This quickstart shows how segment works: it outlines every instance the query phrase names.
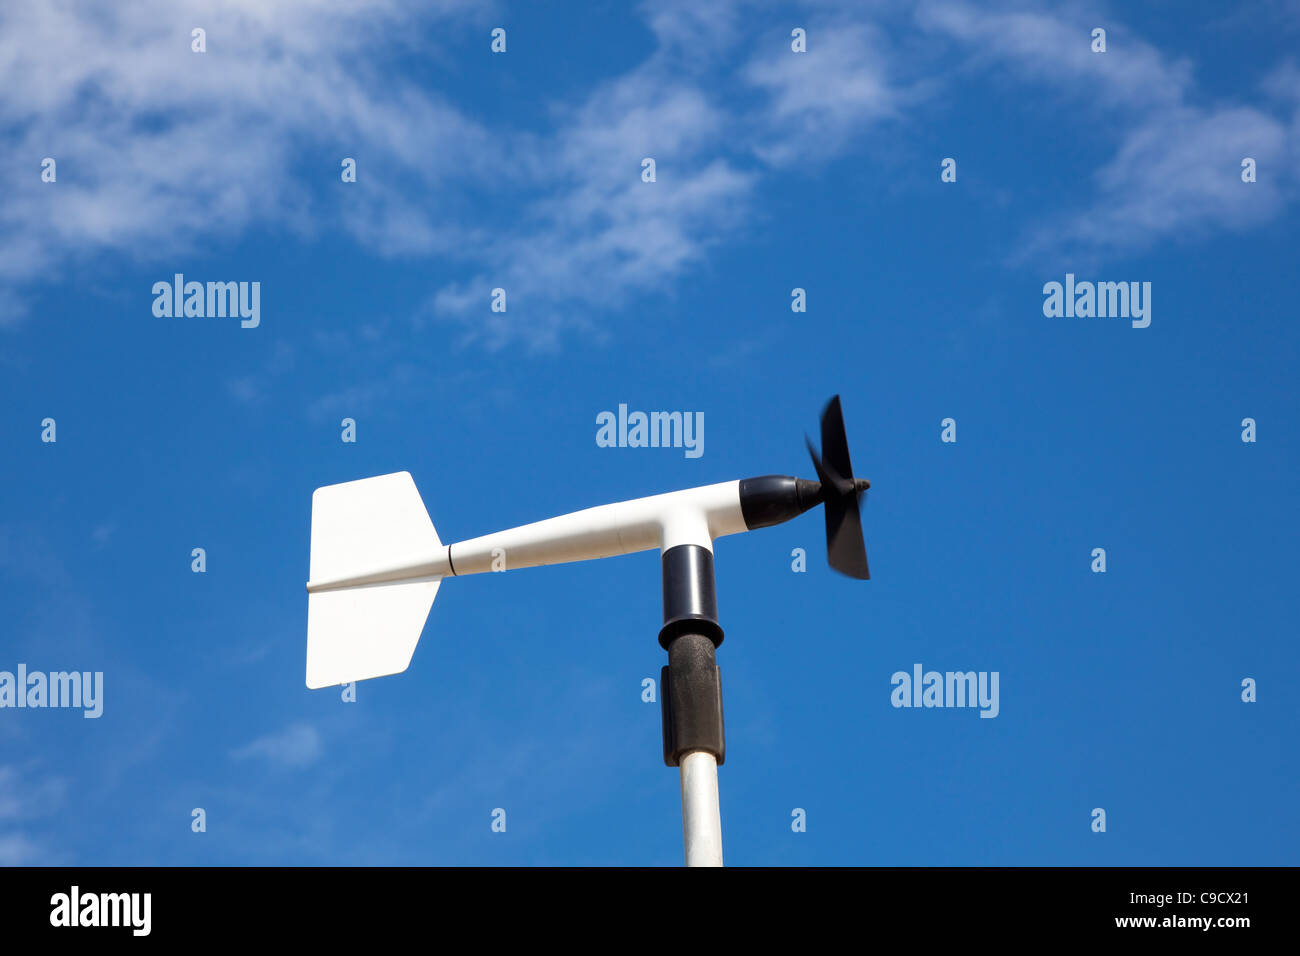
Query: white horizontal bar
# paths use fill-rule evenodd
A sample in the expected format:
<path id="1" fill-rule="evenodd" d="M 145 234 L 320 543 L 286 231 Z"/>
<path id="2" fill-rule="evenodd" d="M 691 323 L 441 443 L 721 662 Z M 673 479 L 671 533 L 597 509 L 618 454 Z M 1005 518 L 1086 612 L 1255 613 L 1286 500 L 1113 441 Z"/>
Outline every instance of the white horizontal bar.
<path id="1" fill-rule="evenodd" d="M 739 481 L 731 481 L 590 508 L 450 545 L 452 567 L 456 575 L 537 566 L 608 557 L 657 548 L 663 550 L 682 544 L 696 544 L 712 550 L 712 539 L 747 530 L 740 507 Z"/>

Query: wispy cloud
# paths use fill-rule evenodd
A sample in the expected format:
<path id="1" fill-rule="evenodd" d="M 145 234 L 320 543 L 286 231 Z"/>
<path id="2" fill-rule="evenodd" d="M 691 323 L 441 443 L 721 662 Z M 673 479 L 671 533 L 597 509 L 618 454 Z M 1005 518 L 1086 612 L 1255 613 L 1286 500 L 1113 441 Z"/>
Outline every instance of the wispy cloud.
<path id="1" fill-rule="evenodd" d="M 1198 93 L 1191 62 L 1162 52 L 1107 14 L 1110 52 L 1094 55 L 1087 41 L 1098 14 L 1082 7 L 930 0 L 914 5 L 822 2 L 808 10 L 808 52 L 791 53 L 788 32 L 758 2 L 654 3 L 640 7 L 654 42 L 644 58 L 568 102 L 552 103 L 540 131 L 506 128 L 386 68 L 416 30 L 424 38 L 448 21 L 486 26 L 484 8 L 460 1 L 425 4 L 416 17 L 398 0 L 256 3 L 251 0 L 147 0 L 128 5 L 9 4 L 0 11 L 0 124 L 8 131 L 0 165 L 13 189 L 0 209 L 0 325 L 17 323 L 26 308 L 20 291 L 65 264 L 105 253 L 151 261 L 259 229 L 310 237 L 326 229 L 340 229 L 379 256 L 442 259 L 464 275 L 431 288 L 414 321 L 454 322 L 467 341 L 495 350 L 517 342 L 546 350 L 574 331 L 600 335 L 604 316 L 642 293 L 667 292 L 749 222 L 764 179 L 846 154 L 887 122 L 905 136 L 910 122 L 939 108 L 938 98 L 977 75 L 1014 97 L 1016 89 L 1047 90 L 1088 112 L 1115 153 L 1096 173 L 1091 196 L 1032 227 L 1027 245 L 1130 246 L 1266 221 L 1294 202 L 1295 190 L 1274 174 L 1243 190 L 1236 170 L 1244 155 L 1275 171 L 1297 143 L 1293 70 L 1278 69 L 1259 102 L 1218 102 Z M 238 403 L 260 402 L 274 373 L 232 378 L 227 389 Z M 347 154 L 359 160 L 358 183 L 341 186 L 336 162 Z M 39 162 L 47 154 L 60 162 L 57 185 L 40 183 Z M 208 53 L 190 52 L 190 29 L 207 29 Z M 490 311 L 491 289 L 506 289 L 508 312 Z M 492 218 L 472 199 L 477 194 L 509 209 Z M 657 182 L 640 179 L 644 157 L 656 159 Z M 329 396 L 311 414 L 336 406 Z"/>
<path id="2" fill-rule="evenodd" d="M 314 196 L 300 168 L 313 147 L 340 156 L 364 153 L 389 166 L 391 176 L 439 184 L 466 168 L 491 169 L 497 152 L 480 126 L 434 96 L 391 77 L 382 55 L 413 21 L 406 5 L 395 0 L 259 3 L 247 0 L 146 0 L 130 5 L 7 4 L 0 8 L 0 79 L 7 92 L 0 106 L 7 147 L 0 160 L 10 190 L 0 211 L 0 278 L 20 283 L 46 276 L 62 262 L 106 250 L 148 261 L 216 239 L 235 237 L 252 225 L 309 234 L 331 213 Z M 428 251 L 450 242 L 427 203 L 415 217 L 409 205 L 377 176 L 359 177 L 356 201 L 340 214 L 343 224 L 364 240 L 383 236 L 386 251 Z M 420 19 L 467 13 L 467 3 L 422 4 Z M 40 182 L 40 163 L 46 155 L 57 160 L 57 183 Z M 207 53 L 191 52 L 191 29 L 207 30 Z M 319 175 L 338 180 L 337 161 Z"/>
<path id="3" fill-rule="evenodd" d="M 1117 140 L 1117 152 L 1094 176 L 1096 189 L 1083 208 L 1070 210 L 1035 225 L 1016 259 L 1069 246 L 1114 249 L 1141 248 L 1171 238 L 1199 237 L 1212 230 L 1251 227 L 1280 215 L 1298 194 L 1287 176 L 1276 175 L 1297 143 L 1300 113 L 1285 107 L 1276 115 L 1265 105 L 1199 105 L 1192 66 L 1185 58 L 1171 58 L 1127 31 L 1118 19 L 1074 8 L 992 10 L 953 0 L 943 0 L 918 6 L 917 21 L 928 32 L 958 42 L 976 68 L 1010 72 L 1024 82 L 1045 85 L 1092 115 L 1099 142 Z M 1283 65 L 1264 86 L 1267 93 L 1282 100 L 1296 79 Z M 1108 28 L 1108 52 L 1093 53 L 1089 40 L 1094 25 Z M 1264 171 L 1252 185 L 1241 182 L 1241 161 L 1250 156 Z"/>
<path id="4" fill-rule="evenodd" d="M 661 73 L 658 61 L 654 61 L 596 90 L 564 119 L 552 141 L 538 147 L 547 179 L 568 185 L 544 191 L 525 206 L 514 227 L 475 250 L 475 257 L 492 270 L 442 288 L 428 301 L 428 313 L 460 322 L 469 340 L 497 349 L 518 336 L 539 348 L 553 347 L 562 331 L 582 322 L 582 309 L 619 308 L 631 293 L 664 289 L 690 267 L 701 263 L 706 248 L 741 222 L 754 176 L 718 154 L 731 120 L 699 89 Z M 506 290 L 508 313 L 492 313 L 489 308 L 491 288 Z M 655 183 L 642 180 L 642 162 L 648 157 L 656 162 Z"/>
<path id="5" fill-rule="evenodd" d="M 68 784 L 63 778 L 47 775 L 35 775 L 28 769 L 24 771 L 14 765 L 0 765 L 0 866 L 16 866 L 36 864 L 47 857 L 46 849 L 21 827 L 36 819 L 47 816 L 58 809 L 64 802 Z"/>
<path id="6" fill-rule="evenodd" d="M 1245 107 L 1208 110 L 1186 108 L 1170 109 L 1151 116 L 1126 135 L 1117 155 L 1097 173 L 1098 195 L 1092 207 L 1055 232 L 1055 241 L 1075 239 L 1097 246 L 1141 246 L 1172 235 L 1187 238 L 1218 229 L 1240 230 L 1270 220 L 1295 198 L 1296 189 L 1285 170 L 1296 139 L 1294 129 L 1259 110 Z M 1247 156 L 1257 163 L 1257 182 L 1243 183 L 1241 163 Z"/>
<path id="7" fill-rule="evenodd" d="M 1180 104 L 1193 79 L 1189 62 L 1171 60 L 1151 45 L 1126 32 L 1116 18 L 1074 8 L 1051 5 L 990 6 L 952 0 L 918 4 L 915 19 L 922 29 L 956 42 L 956 51 L 976 67 L 1015 71 L 1022 81 L 1045 84 L 1098 107 L 1139 110 Z M 1091 30 L 1098 26 L 1108 28 L 1111 50 L 1104 54 L 1091 52 Z"/>
<path id="8" fill-rule="evenodd" d="M 887 45 L 885 33 L 873 24 L 831 22 L 810 28 L 811 52 L 800 55 L 791 54 L 788 37 L 770 45 L 747 64 L 742 73 L 749 84 L 767 94 L 763 107 L 753 118 L 755 141 L 752 148 L 764 162 L 777 166 L 837 155 L 846 149 L 854 137 L 878 121 L 897 118 L 904 104 L 914 101 L 921 88 L 890 76 L 890 58 L 878 55 Z"/>
<path id="9" fill-rule="evenodd" d="M 17 766 L 3 764 L 0 768 L 0 821 L 11 821 L 29 819 L 50 813 L 62 803 L 67 789 L 66 781 L 61 778 L 47 775 L 34 778 L 31 773 L 21 774 Z"/>
<path id="10" fill-rule="evenodd" d="M 323 749 L 320 735 L 313 725 L 305 723 L 296 723 L 278 732 L 262 736 L 231 752 L 231 757 L 236 760 L 255 758 L 263 759 L 274 765 L 290 768 L 302 768 L 310 765 L 318 759 Z"/>
<path id="11" fill-rule="evenodd" d="M 0 866 L 21 866 L 34 864 L 44 855 L 40 846 L 21 833 L 0 834 Z"/>

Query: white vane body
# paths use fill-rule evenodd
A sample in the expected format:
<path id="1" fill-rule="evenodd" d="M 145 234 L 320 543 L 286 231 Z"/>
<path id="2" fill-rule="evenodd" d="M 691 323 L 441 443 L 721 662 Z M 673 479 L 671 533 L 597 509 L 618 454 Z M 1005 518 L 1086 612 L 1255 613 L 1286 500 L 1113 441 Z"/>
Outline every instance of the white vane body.
<path id="1" fill-rule="evenodd" d="M 740 481 L 730 481 L 591 508 L 448 545 L 441 544 L 410 473 L 403 472 L 318 488 L 313 496 L 306 685 L 313 689 L 402 672 L 408 665 L 443 577 L 594 559 L 687 544 L 712 549 L 712 539 L 749 530 L 741 508 Z"/>

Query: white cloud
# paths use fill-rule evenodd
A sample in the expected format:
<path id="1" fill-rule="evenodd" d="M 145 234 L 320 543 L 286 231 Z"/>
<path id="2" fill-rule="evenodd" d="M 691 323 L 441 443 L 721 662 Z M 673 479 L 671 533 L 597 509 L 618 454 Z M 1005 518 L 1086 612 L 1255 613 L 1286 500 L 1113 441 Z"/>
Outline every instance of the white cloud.
<path id="1" fill-rule="evenodd" d="M 1300 68 L 1293 57 L 1281 63 L 1263 79 L 1262 88 L 1267 95 L 1290 105 L 1300 104 Z M 1300 16 L 1299 10 L 1296 16 Z"/>
<path id="2" fill-rule="evenodd" d="M 808 28 L 808 52 L 794 55 L 787 39 L 754 57 L 742 71 L 748 83 L 766 92 L 768 100 L 751 121 L 760 131 L 754 149 L 764 162 L 779 165 L 840 153 L 852 138 L 873 123 L 898 117 L 900 108 L 917 95 L 889 76 L 890 57 L 880 53 L 888 48 L 888 37 L 874 25 L 845 22 L 831 22 Z"/>
<path id="3" fill-rule="evenodd" d="M 1288 174 L 1289 127 L 1256 109 L 1241 107 L 1207 111 L 1187 108 L 1160 111 L 1135 128 L 1125 138 L 1116 156 L 1097 173 L 1098 196 L 1091 209 L 1070 223 L 1060 236 L 1110 246 L 1141 245 L 1162 237 L 1201 234 L 1213 228 L 1245 229 L 1273 218 L 1295 194 Z M 1254 184 L 1241 181 L 1243 157 L 1256 159 L 1258 178 Z"/>
<path id="4" fill-rule="evenodd" d="M 64 802 L 67 786 L 64 779 L 51 776 L 34 777 L 13 765 L 0 765 L 0 822 L 11 827 L 21 822 L 47 816 L 56 810 Z M 33 864 L 44 856 L 43 848 L 20 830 L 11 829 L 0 833 L 0 866 L 17 866 Z"/>
<path id="5" fill-rule="evenodd" d="M 1115 155 L 1096 175 L 1093 199 L 1039 226 L 1038 243 L 1139 244 L 1212 228 L 1243 228 L 1277 215 L 1294 197 L 1278 176 L 1241 192 L 1237 151 L 1276 169 L 1295 142 L 1294 69 L 1278 68 L 1268 85 L 1273 105 L 1198 102 L 1190 63 L 1170 58 L 1108 16 L 1109 53 L 1091 53 L 1092 8 L 927 0 L 918 5 L 818 2 L 808 12 L 808 53 L 795 54 L 762 3 L 666 0 L 640 7 L 654 44 L 643 59 L 573 102 L 553 104 L 542 133 L 498 128 L 387 68 L 414 36 L 438 43 L 438 23 L 466 21 L 485 34 L 490 13 L 468 1 L 425 4 L 416 18 L 400 0 L 285 0 L 271 5 L 255 0 L 143 0 L 132 5 L 8 4 L 0 8 L 1 172 L 14 187 L 0 208 L 0 326 L 19 321 L 25 309 L 21 289 L 103 252 L 161 264 L 257 229 L 306 237 L 336 227 L 378 255 L 444 259 L 464 276 L 430 291 L 421 316 L 457 323 L 468 340 L 496 349 L 520 340 L 536 348 L 549 348 L 574 329 L 599 334 L 601 313 L 623 307 L 633 295 L 669 291 L 750 220 L 761 181 L 774 173 L 844 155 L 886 122 L 905 133 L 909 121 L 941 108 L 934 98 L 977 73 L 997 84 L 999 97 L 1046 89 L 1088 113 L 1095 134 L 1115 142 Z M 235 401 L 257 402 L 275 377 L 268 371 L 229 382 Z M 320 416 L 369 394 L 345 390 L 317 401 L 309 413 Z M 337 178 L 342 155 L 358 159 L 358 183 L 344 187 Z M 510 208 L 509 216 L 489 223 L 475 192 Z M 47 154 L 60 162 L 58 183 L 40 183 L 39 162 Z M 208 53 L 190 53 L 190 28 L 207 29 Z M 509 313 L 490 312 L 490 289 L 507 289 Z M 655 158 L 658 182 L 641 182 L 641 159 Z"/>
<path id="6" fill-rule="evenodd" d="M 63 803 L 67 790 L 67 781 L 61 777 L 46 775 L 35 777 L 29 774 L 23 778 L 13 766 L 0 767 L 0 819 L 26 819 L 46 815 L 54 811 Z"/>
<path id="7" fill-rule="evenodd" d="M 293 768 L 305 767 L 315 762 L 321 754 L 323 748 L 319 732 L 310 724 L 296 723 L 279 732 L 262 736 L 231 752 L 232 759 L 241 760 L 255 757 L 264 759 L 273 764 Z"/>
<path id="8" fill-rule="evenodd" d="M 1276 218 L 1297 195 L 1288 177 L 1276 175 L 1297 143 L 1297 115 L 1274 117 L 1259 106 L 1235 105 L 1196 106 L 1192 68 L 1187 61 L 1172 59 L 1128 32 L 1113 16 L 1100 17 L 1077 8 L 991 10 L 955 0 L 940 0 L 918 6 L 917 21 L 925 30 L 961 42 L 972 63 L 990 71 L 1011 71 L 1023 81 L 1044 85 L 1086 108 L 1091 119 L 1062 115 L 1067 132 L 1082 123 L 1099 141 L 1116 140 L 1117 152 L 1094 176 L 1097 188 L 1082 211 L 1067 212 L 1037 226 L 1016 258 L 1069 245 L 1123 250 L 1148 246 L 1163 239 L 1197 237 L 1215 229 L 1243 229 Z M 1285 63 L 1265 83 L 1266 91 L 1280 100 L 1295 80 Z M 1241 160 L 1247 156 L 1273 171 L 1252 185 L 1241 182 Z M 1091 52 L 1091 29 L 1099 24 L 1108 28 L 1107 53 Z"/>
<path id="9" fill-rule="evenodd" d="M 916 10 L 916 21 L 923 29 L 958 42 L 958 51 L 974 63 L 999 71 L 1010 65 L 1025 80 L 1047 84 L 1100 106 L 1136 109 L 1179 104 L 1192 81 L 1189 63 L 1170 60 L 1152 46 L 1128 34 L 1115 18 L 1057 4 L 1036 9 L 1024 4 L 1001 9 L 954 0 L 921 3 Z M 1108 52 L 1095 54 L 1091 49 L 1091 30 L 1099 25 L 1108 29 Z"/>
<path id="10" fill-rule="evenodd" d="M 226 386 L 229 393 L 238 403 L 248 405 L 255 404 L 262 396 L 261 389 L 256 379 L 251 376 L 243 376 L 227 381 Z"/>
<path id="11" fill-rule="evenodd" d="M 391 78 L 380 55 L 411 25 L 405 5 L 394 0 L 260 3 L 253 0 L 143 0 L 130 4 L 6 4 L 0 7 L 0 121 L 8 140 L 0 164 L 11 190 L 0 212 L 0 278 L 18 282 L 53 277 L 65 262 L 104 250 L 152 261 L 238 234 L 252 225 L 309 234 L 331 215 L 314 206 L 301 167 L 306 157 L 357 155 L 361 168 L 354 201 L 338 215 L 344 225 L 365 240 L 383 237 L 384 251 L 427 251 L 452 242 L 427 202 L 416 215 L 400 195 L 380 183 L 379 169 L 429 185 L 440 183 L 467 168 L 492 170 L 495 150 L 480 126 L 428 93 Z M 423 18 L 462 11 L 466 3 L 425 4 Z M 207 30 L 208 53 L 191 52 L 190 30 L 198 25 Z M 48 155 L 58 162 L 56 184 L 40 182 L 41 160 Z M 338 158 L 318 175 L 337 181 Z M 12 322 L 20 306 L 10 301 L 4 315 Z"/>
<path id="12" fill-rule="evenodd" d="M 536 164 L 547 179 L 566 184 L 525 205 L 513 230 L 488 240 L 474 258 L 492 265 L 490 270 L 440 289 L 428 302 L 429 313 L 461 322 L 467 339 L 496 349 L 521 336 L 538 348 L 554 347 L 561 332 L 582 323 L 585 310 L 620 307 L 631 293 L 665 289 L 688 269 L 701 263 L 706 249 L 742 222 L 755 176 L 717 154 L 731 131 L 727 114 L 713 105 L 703 91 L 660 71 L 660 63 L 653 61 L 601 87 L 563 119 L 552 141 L 537 146 Z M 491 288 L 507 290 L 507 313 L 490 312 Z M 642 160 L 655 159 L 656 182 L 642 181 Z"/>
<path id="13" fill-rule="evenodd" d="M 117 530 L 117 522 L 107 521 L 96 526 L 93 530 L 91 536 L 92 540 L 96 546 L 101 548 L 107 545 Z"/>
<path id="14" fill-rule="evenodd" d="M 41 848 L 24 834 L 20 833 L 0 834 L 0 866 L 18 866 L 33 865 L 42 855 Z"/>

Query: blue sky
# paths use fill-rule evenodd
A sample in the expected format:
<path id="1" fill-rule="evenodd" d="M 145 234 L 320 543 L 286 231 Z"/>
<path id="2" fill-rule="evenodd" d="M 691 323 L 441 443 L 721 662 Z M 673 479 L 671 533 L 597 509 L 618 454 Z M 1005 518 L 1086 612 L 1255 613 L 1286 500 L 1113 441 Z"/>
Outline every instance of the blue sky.
<path id="1" fill-rule="evenodd" d="M 0 388 L 3 392 L 0 669 L 103 671 L 105 712 L 0 709 L 0 864 L 679 864 L 678 773 L 661 765 L 659 705 L 641 702 L 641 680 L 659 673 L 660 579 L 656 554 L 453 580 L 442 587 L 409 671 L 359 685 L 356 703 L 303 687 L 311 490 L 325 484 L 409 469 L 444 542 L 614 500 L 763 473 L 810 474 L 802 442 L 831 393 L 841 393 L 856 470 L 873 481 L 863 518 L 874 580 L 854 583 L 827 570 L 819 514 L 716 544 L 728 758 L 719 776 L 729 864 L 1296 864 L 1299 842 L 1294 612 L 1297 157 L 1300 152 L 1300 15 L 1287 3 L 1195 4 L 751 3 L 531 4 L 281 3 L 7 5 L 1 14 Z M 179 272 L 199 281 L 260 281 L 261 321 L 154 317 L 152 285 Z M 596 415 L 619 407 L 704 413 L 704 453 L 596 446 Z M 892 708 L 890 675 L 923 668 L 999 672 L 1000 711 Z M 1078 279 L 1151 282 L 1151 322 L 1045 317 L 1043 283 Z M 340 181 L 341 158 L 357 159 L 357 183 Z M 489 51 L 492 28 L 507 30 L 506 53 Z M 207 572 L 190 572 L 192 548 L 206 548 Z M 507 312 L 488 309 L 494 287 L 507 289 Z M 207 53 L 190 51 L 192 28 L 206 29 Z M 807 53 L 790 51 L 793 28 L 807 30 Z M 957 182 L 940 182 L 943 158 L 957 160 Z M 791 832 L 792 809 L 807 810 L 807 833 Z M 791 312 L 791 289 L 806 289 L 807 312 Z M 357 421 L 357 442 L 340 441 L 342 418 Z M 1090 51 L 1093 28 L 1107 30 L 1107 52 Z M 42 158 L 57 160 L 57 181 L 41 182 Z"/>

